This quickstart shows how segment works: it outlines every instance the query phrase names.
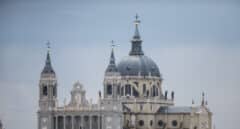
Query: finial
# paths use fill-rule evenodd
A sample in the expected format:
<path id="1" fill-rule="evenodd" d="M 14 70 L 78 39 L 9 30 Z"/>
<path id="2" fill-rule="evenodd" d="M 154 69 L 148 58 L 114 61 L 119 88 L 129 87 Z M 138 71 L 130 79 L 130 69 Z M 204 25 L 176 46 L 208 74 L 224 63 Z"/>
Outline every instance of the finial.
<path id="1" fill-rule="evenodd" d="M 98 94 L 99 92 L 99 99 L 101 99 L 102 95 L 101 96 L 101 91 L 99 90 Z"/>
<path id="2" fill-rule="evenodd" d="M 135 17 L 136 19 L 137 20 L 139 16 L 138 15 L 137 13 Z"/>
<path id="3" fill-rule="evenodd" d="M 138 20 L 139 16 L 137 13 L 135 17 L 135 22 L 134 22 L 136 25 L 140 23 L 140 20 Z"/>
<path id="4" fill-rule="evenodd" d="M 50 51 L 50 47 L 51 49 L 50 44 L 51 44 L 50 41 L 46 41 L 48 42 L 46 43 L 48 51 Z"/>
<path id="5" fill-rule="evenodd" d="M 171 99 L 174 100 L 174 91 L 172 91 L 171 94 Z"/>
<path id="6" fill-rule="evenodd" d="M 205 93 L 203 91 L 202 94 L 202 101 L 201 105 L 204 106 L 205 105 L 204 96 L 205 98 Z"/>

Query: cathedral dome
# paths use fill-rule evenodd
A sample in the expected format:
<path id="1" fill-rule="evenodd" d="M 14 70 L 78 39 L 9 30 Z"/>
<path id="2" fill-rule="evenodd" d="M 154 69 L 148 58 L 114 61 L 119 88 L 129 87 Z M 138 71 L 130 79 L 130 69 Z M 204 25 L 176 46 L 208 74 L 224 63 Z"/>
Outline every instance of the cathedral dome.
<path id="1" fill-rule="evenodd" d="M 119 63 L 117 67 L 119 72 L 121 76 L 148 76 L 148 75 L 160 77 L 160 73 L 158 67 L 154 61 L 150 58 L 146 56 L 143 55 L 139 56 L 135 55 L 131 55 L 122 59 Z"/>
<path id="2" fill-rule="evenodd" d="M 121 76 L 153 76 L 160 77 L 160 73 L 158 67 L 154 61 L 150 58 L 144 55 L 144 53 L 142 50 L 142 41 L 139 33 L 138 26 L 138 24 L 141 22 L 138 20 L 138 16 L 136 16 L 135 25 L 135 32 L 133 38 L 131 42 L 132 45 L 131 50 L 128 56 L 122 59 L 119 63 L 117 67 L 118 71 L 119 72 Z"/>

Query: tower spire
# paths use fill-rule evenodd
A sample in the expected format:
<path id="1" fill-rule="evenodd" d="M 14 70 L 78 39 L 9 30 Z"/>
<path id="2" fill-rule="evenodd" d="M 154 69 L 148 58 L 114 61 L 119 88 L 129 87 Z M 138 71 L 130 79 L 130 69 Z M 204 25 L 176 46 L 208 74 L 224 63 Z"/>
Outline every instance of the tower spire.
<path id="1" fill-rule="evenodd" d="M 115 65 L 115 59 L 114 52 L 114 48 L 116 45 L 115 46 L 113 39 L 111 42 L 111 47 L 112 47 L 110 59 L 110 64 Z"/>
<path id="2" fill-rule="evenodd" d="M 115 46 L 113 39 L 111 42 L 112 51 L 111 49 L 110 61 L 108 66 L 106 70 L 106 74 L 108 72 L 117 72 L 118 71 L 116 66 L 114 52 L 114 48 L 116 45 Z"/>
<path id="3" fill-rule="evenodd" d="M 131 42 L 132 43 L 132 47 L 130 52 L 129 55 L 136 55 L 141 56 L 139 55 L 144 55 L 144 54 L 142 50 L 142 45 L 141 47 L 142 42 L 139 31 L 138 27 L 140 23 L 139 17 L 138 14 L 136 14 L 134 23 L 135 25 L 135 30 L 133 38 Z"/>
<path id="4" fill-rule="evenodd" d="M 46 57 L 44 69 L 43 68 L 42 74 L 52 73 L 55 74 L 55 73 L 52 67 L 51 62 L 50 54 L 50 50 L 51 46 L 50 48 L 50 43 L 49 40 L 46 44 L 47 46 L 47 50 L 48 48 L 47 53 L 47 57 Z"/>

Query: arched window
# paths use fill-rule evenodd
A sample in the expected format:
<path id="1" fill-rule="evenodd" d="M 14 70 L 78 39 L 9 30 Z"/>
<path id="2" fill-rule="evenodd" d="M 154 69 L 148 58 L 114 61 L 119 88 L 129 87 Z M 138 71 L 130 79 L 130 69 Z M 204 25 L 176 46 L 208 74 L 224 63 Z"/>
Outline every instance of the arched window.
<path id="1" fill-rule="evenodd" d="M 125 95 L 131 95 L 131 85 L 127 84 L 126 86 L 125 84 Z"/>
<path id="2" fill-rule="evenodd" d="M 112 95 L 112 85 L 107 85 L 107 93 L 108 95 Z"/>
<path id="3" fill-rule="evenodd" d="M 150 126 L 154 125 L 153 124 L 153 120 L 150 121 Z"/>
<path id="4" fill-rule="evenodd" d="M 158 123 L 159 126 L 162 127 L 164 123 L 163 122 L 162 120 L 159 120 Z"/>
<path id="5" fill-rule="evenodd" d="M 154 85 L 152 88 L 152 95 L 153 97 L 158 96 L 158 88 Z"/>
<path id="6" fill-rule="evenodd" d="M 124 92 L 124 87 L 121 87 L 121 96 L 123 96 Z"/>
<path id="7" fill-rule="evenodd" d="M 145 121 L 141 120 L 138 122 L 140 126 L 144 126 L 144 122 Z"/>
<path id="8" fill-rule="evenodd" d="M 117 94 L 120 95 L 120 91 L 121 91 L 120 85 L 118 85 L 117 88 Z"/>
<path id="9" fill-rule="evenodd" d="M 44 86 L 43 89 L 43 95 L 46 96 L 48 95 L 48 90 L 47 86 Z"/>
<path id="10" fill-rule="evenodd" d="M 53 89 L 53 96 L 56 97 L 56 86 L 54 86 Z"/>
<path id="11" fill-rule="evenodd" d="M 133 89 L 133 96 L 138 97 L 139 97 L 139 95 L 138 91 L 134 88 Z"/>
<path id="12" fill-rule="evenodd" d="M 127 120 L 126 125 L 128 127 L 130 122 L 128 121 L 130 120 Z"/>
<path id="13" fill-rule="evenodd" d="M 172 121 L 172 126 L 176 127 L 178 124 L 179 123 L 175 120 Z"/>
<path id="14" fill-rule="evenodd" d="M 143 84 L 143 94 L 145 94 L 146 90 L 146 84 Z"/>
<path id="15" fill-rule="evenodd" d="M 140 111 L 144 110 L 143 109 L 143 105 L 141 103 L 140 105 Z"/>
<path id="16" fill-rule="evenodd" d="M 156 96 L 158 96 L 158 88 L 156 88 Z"/>

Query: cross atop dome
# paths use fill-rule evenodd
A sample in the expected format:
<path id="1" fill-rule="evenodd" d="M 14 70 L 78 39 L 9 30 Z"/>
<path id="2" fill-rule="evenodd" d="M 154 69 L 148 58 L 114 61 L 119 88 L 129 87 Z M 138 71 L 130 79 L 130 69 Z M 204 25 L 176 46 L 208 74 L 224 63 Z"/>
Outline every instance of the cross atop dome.
<path id="1" fill-rule="evenodd" d="M 140 25 L 140 20 L 137 18 L 139 18 L 138 14 L 136 14 L 134 23 L 135 25 L 135 32 L 133 38 L 133 39 L 138 40 L 140 40 L 140 36 L 138 28 L 139 23 Z"/>
<path id="2" fill-rule="evenodd" d="M 140 20 L 138 20 L 139 16 L 137 13 L 135 17 L 136 19 L 134 23 L 137 24 L 141 23 L 140 22 Z"/>

